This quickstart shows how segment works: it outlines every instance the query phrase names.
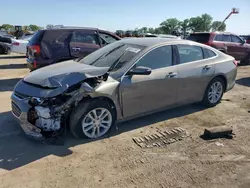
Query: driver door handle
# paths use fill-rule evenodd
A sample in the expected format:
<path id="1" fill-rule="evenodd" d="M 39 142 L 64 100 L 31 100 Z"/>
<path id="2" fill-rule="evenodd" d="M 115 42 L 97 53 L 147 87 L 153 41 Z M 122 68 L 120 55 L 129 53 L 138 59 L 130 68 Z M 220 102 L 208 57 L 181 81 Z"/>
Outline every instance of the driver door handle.
<path id="1" fill-rule="evenodd" d="M 176 72 L 171 72 L 165 77 L 168 78 L 172 78 L 178 75 L 177 74 Z"/>

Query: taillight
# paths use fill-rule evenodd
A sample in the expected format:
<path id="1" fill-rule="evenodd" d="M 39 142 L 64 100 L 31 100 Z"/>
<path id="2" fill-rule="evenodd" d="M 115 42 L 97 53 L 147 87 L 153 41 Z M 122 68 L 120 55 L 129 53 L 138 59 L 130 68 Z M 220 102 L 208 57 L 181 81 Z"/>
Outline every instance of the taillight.
<path id="1" fill-rule="evenodd" d="M 31 47 L 30 45 L 30 49 L 35 53 L 33 54 L 37 53 L 35 54 L 40 54 L 40 45 L 33 45 Z"/>
<path id="2" fill-rule="evenodd" d="M 212 45 L 208 42 L 206 42 L 202 44 L 204 44 L 210 46 Z"/>
<path id="3" fill-rule="evenodd" d="M 235 65 L 236 67 L 238 64 L 238 63 L 235 59 L 233 62 Z"/>
<path id="4" fill-rule="evenodd" d="M 20 43 L 16 42 L 12 43 L 12 45 L 19 46 Z"/>

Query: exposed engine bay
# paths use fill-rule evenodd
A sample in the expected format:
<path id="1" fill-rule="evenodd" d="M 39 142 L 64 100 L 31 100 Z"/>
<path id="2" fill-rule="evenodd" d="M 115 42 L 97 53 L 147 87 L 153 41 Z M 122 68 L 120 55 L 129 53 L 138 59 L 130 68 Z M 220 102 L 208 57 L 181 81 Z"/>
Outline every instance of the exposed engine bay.
<path id="1" fill-rule="evenodd" d="M 52 137 L 57 138 L 61 136 L 64 131 L 66 127 L 66 120 L 71 111 L 84 97 L 88 97 L 88 94 L 93 92 L 95 87 L 97 86 L 108 78 L 108 74 L 94 78 L 90 78 L 70 87 L 64 92 L 57 96 L 56 97 L 46 98 L 31 97 L 28 103 L 32 106 L 28 113 L 28 121 L 33 125 L 41 129 L 41 133 L 47 138 L 51 138 Z"/>

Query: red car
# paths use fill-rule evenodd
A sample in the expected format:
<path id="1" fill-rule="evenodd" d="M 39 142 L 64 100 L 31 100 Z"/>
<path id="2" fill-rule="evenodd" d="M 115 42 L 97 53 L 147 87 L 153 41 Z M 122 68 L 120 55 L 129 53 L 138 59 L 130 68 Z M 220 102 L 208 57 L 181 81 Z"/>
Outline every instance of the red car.
<path id="1" fill-rule="evenodd" d="M 241 64 L 250 64 L 250 44 L 247 44 L 245 40 L 234 34 L 225 32 L 197 32 L 190 34 L 190 36 L 186 39 L 202 43 L 213 47 L 220 51 L 232 56 L 237 60 L 241 60 Z"/>

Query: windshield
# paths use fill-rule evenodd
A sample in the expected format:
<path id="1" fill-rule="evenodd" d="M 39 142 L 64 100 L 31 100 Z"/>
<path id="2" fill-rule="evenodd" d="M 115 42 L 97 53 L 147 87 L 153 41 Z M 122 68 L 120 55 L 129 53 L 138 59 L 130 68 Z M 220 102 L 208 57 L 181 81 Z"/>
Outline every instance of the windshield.
<path id="1" fill-rule="evenodd" d="M 98 67 L 109 67 L 111 71 L 115 71 L 122 67 L 122 66 L 128 62 L 134 57 L 142 50 L 146 47 L 144 46 L 131 44 L 127 44 L 122 42 L 115 42 L 104 47 L 87 56 L 81 60 L 80 59 L 80 63 L 86 64 Z"/>

